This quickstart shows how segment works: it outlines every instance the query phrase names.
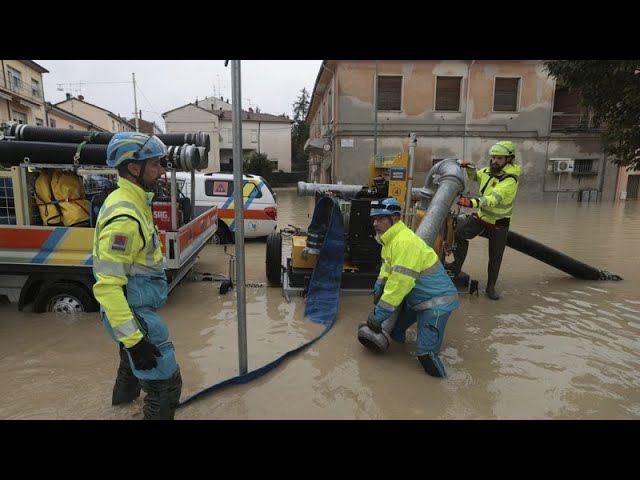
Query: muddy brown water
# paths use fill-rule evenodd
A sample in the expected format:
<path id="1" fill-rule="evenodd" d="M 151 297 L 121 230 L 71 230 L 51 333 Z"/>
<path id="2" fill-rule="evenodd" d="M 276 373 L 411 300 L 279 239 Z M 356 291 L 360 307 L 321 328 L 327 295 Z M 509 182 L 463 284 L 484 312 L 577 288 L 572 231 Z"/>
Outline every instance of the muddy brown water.
<path id="1" fill-rule="evenodd" d="M 523 254 L 507 248 L 498 287 L 504 298 L 496 303 L 483 296 L 462 295 L 461 306 L 450 318 L 441 353 L 450 375 L 445 379 L 428 378 L 414 357 L 415 327 L 410 328 L 407 345 L 394 344 L 385 355 L 372 355 L 357 342 L 357 327 L 372 307 L 370 297 L 342 295 L 335 325 L 322 339 L 249 384 L 228 387 L 198 399 L 178 410 L 176 419 L 640 419 L 640 254 L 640 203 L 521 203 L 516 205 L 512 229 L 592 266 L 622 275 L 623 282 L 579 280 Z M 111 407 L 110 396 L 118 359 L 116 346 L 104 331 L 97 314 L 65 315 L 19 312 L 14 304 L 0 305 L 0 419 L 141 419 L 142 399 L 123 407 Z M 178 286 L 160 312 L 170 327 L 184 381 L 182 399 L 239 373 L 238 336 L 235 289 L 221 296 L 216 282 L 186 282 Z M 246 306 L 248 369 L 253 371 L 320 334 L 323 328 L 303 318 L 304 298 L 292 296 L 287 302 L 281 289 L 266 287 L 265 242 L 246 240 Z M 279 228 L 292 224 L 307 228 L 313 208 L 313 197 L 297 197 L 295 189 L 279 189 Z M 482 238 L 473 239 L 464 269 L 483 286 L 486 279 L 487 241 Z M 195 271 L 228 274 L 228 259 L 221 246 L 207 245 Z"/>

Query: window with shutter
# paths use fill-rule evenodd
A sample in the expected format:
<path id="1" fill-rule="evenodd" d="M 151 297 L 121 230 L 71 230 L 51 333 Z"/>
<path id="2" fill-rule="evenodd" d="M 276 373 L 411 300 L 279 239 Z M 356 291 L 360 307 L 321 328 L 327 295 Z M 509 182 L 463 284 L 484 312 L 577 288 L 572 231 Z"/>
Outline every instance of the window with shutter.
<path id="1" fill-rule="evenodd" d="M 493 110 L 497 112 L 501 112 L 505 111 L 510 112 L 517 111 L 518 91 L 520 79 L 518 78 L 504 78 L 496 77 L 495 82 L 494 101 Z"/>
<path id="2" fill-rule="evenodd" d="M 382 110 L 391 111 L 401 111 L 402 107 L 402 76 L 378 76 L 377 89 L 377 108 L 380 112 Z"/>
<path id="3" fill-rule="evenodd" d="M 436 82 L 436 90 L 435 111 L 460 111 L 460 98 L 462 77 L 438 76 Z"/>

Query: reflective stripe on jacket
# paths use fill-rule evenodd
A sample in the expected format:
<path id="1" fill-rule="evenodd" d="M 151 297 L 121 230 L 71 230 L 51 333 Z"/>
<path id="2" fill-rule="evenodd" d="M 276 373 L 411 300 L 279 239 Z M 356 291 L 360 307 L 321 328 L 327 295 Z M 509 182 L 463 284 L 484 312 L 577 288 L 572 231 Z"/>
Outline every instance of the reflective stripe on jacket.
<path id="1" fill-rule="evenodd" d="M 93 288 L 94 294 L 110 323 L 117 340 L 129 348 L 139 342 L 143 335 L 132 311 L 137 307 L 159 308 L 166 300 L 168 291 L 158 231 L 153 222 L 153 217 L 150 205 L 152 194 L 148 194 L 141 188 L 128 180 L 121 178 L 118 182 L 118 188 L 108 196 L 100 210 L 96 225 L 93 252 L 93 270 L 96 282 Z"/>
<path id="2" fill-rule="evenodd" d="M 457 290 L 446 272 L 435 251 L 401 221 L 399 221 L 387 230 L 379 239 L 383 245 L 381 254 L 383 262 L 379 274 L 378 281 L 384 283 L 384 291 L 377 305 L 388 310 L 395 310 L 405 299 L 409 307 L 417 309 L 437 308 L 443 311 L 453 311 L 458 307 Z"/>
<path id="3" fill-rule="evenodd" d="M 471 168 L 467 168 L 467 174 L 470 180 L 477 182 L 479 185 L 479 191 L 478 198 L 473 200 L 473 207 L 479 207 L 478 213 L 478 217 L 483 221 L 491 224 L 495 224 L 502 219 L 510 219 L 512 215 L 513 205 L 518 189 L 518 180 L 521 173 L 520 165 L 506 164 L 498 174 L 491 173 L 490 167 L 485 167 L 478 170 Z"/>

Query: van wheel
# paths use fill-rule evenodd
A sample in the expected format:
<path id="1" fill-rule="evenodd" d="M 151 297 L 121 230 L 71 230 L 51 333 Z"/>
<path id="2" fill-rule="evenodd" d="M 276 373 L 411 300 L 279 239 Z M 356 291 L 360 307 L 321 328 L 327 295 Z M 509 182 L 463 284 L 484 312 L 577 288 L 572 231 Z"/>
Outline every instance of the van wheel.
<path id="1" fill-rule="evenodd" d="M 226 244 L 231 242 L 231 235 L 227 226 L 225 222 L 219 222 L 217 231 L 214 234 L 211 239 L 211 244 Z"/>
<path id="2" fill-rule="evenodd" d="M 57 282 L 52 284 L 46 285 L 41 289 L 34 302 L 34 311 L 37 313 L 47 312 L 64 313 L 72 313 L 93 312 L 98 311 L 99 307 L 97 301 L 85 287 L 79 284 L 70 282 Z"/>
<path id="3" fill-rule="evenodd" d="M 267 237 L 266 244 L 266 273 L 268 282 L 270 286 L 282 286 L 282 237 L 280 232 L 273 232 Z"/>

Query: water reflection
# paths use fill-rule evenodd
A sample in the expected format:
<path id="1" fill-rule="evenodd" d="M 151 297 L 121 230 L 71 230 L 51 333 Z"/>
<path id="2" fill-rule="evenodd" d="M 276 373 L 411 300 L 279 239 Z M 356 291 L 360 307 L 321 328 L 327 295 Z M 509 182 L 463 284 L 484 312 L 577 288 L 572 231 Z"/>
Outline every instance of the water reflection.
<path id="1" fill-rule="evenodd" d="M 406 345 L 393 344 L 385 355 L 372 355 L 356 339 L 357 324 L 365 319 L 372 306 L 370 297 L 342 296 L 335 325 L 322 339 L 262 377 L 245 385 L 230 387 L 189 404 L 177 412 L 178 419 L 254 419 L 258 418 L 317 419 L 543 419 L 552 418 L 605 419 L 640 418 L 640 297 L 637 286 L 640 281 L 640 203 L 519 203 L 514 210 L 513 230 L 588 264 L 621 275 L 625 281 L 581 281 L 516 251 L 507 248 L 498 285 L 503 297 L 499 302 L 463 294 L 460 309 L 453 314 L 446 330 L 442 354 L 450 376 L 443 380 L 427 377 L 414 356 L 415 330 L 410 330 Z M 122 408 L 111 407 L 109 398 L 117 364 L 117 351 L 94 314 L 69 317 L 16 311 L 15 305 L 0 305 L 0 381 L 4 387 L 0 402 L 0 418 L 140 418 L 141 401 Z M 180 284 L 161 311 L 169 324 L 184 378 L 183 399 L 207 387 L 239 373 L 236 290 L 221 296 L 215 281 Z M 265 241 L 246 241 L 246 281 L 257 286 L 246 288 L 249 370 L 257 368 L 318 335 L 323 328 L 303 319 L 304 299 L 293 296 L 288 303 L 279 288 L 266 288 Z M 307 229 L 315 201 L 312 197 L 297 197 L 295 189 L 278 190 L 280 229 L 290 224 Z M 483 285 L 486 279 L 487 250 L 486 239 L 472 240 L 464 270 Z M 197 267 L 201 272 L 228 273 L 228 258 L 219 246 L 206 246 Z"/>

